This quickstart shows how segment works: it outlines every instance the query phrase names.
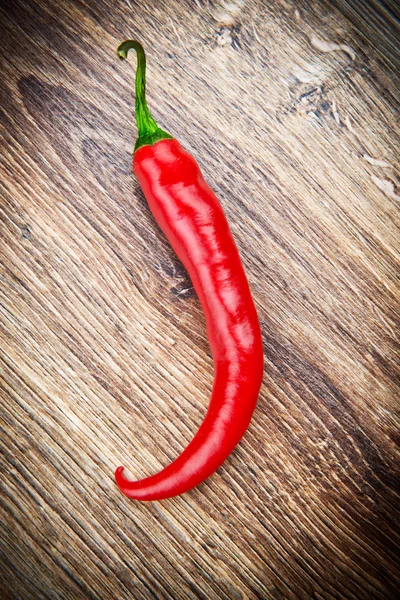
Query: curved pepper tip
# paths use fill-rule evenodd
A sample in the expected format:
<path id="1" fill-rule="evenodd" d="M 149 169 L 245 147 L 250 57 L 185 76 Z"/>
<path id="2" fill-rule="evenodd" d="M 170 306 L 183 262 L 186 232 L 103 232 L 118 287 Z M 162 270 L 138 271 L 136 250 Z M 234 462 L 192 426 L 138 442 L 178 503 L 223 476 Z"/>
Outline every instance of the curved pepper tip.
<path id="1" fill-rule="evenodd" d="M 124 468 L 123 466 L 119 466 L 115 471 L 115 480 L 118 487 L 123 494 L 126 495 L 126 484 L 129 484 L 130 480 L 126 478 L 124 474 L 123 475 Z"/>
<path id="2" fill-rule="evenodd" d="M 124 479 L 122 480 L 127 480 L 125 476 L 122 475 L 123 471 L 124 471 L 124 467 L 123 466 L 119 466 L 115 471 L 115 477 L 118 484 L 118 481 Z"/>

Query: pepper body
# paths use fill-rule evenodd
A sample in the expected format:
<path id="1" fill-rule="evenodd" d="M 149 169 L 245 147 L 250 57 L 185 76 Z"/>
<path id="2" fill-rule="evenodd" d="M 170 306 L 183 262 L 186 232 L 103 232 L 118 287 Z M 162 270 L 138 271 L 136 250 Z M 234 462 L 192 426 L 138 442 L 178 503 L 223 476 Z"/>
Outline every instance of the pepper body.
<path id="1" fill-rule="evenodd" d="M 175 139 L 162 139 L 154 144 L 141 146 L 134 154 L 134 170 L 153 214 L 177 255 L 187 269 L 205 314 L 208 335 L 215 368 L 215 379 L 208 410 L 204 420 L 193 439 L 177 459 L 157 474 L 138 481 L 129 481 L 123 475 L 121 466 L 116 472 L 116 481 L 122 492 L 129 497 L 144 500 L 156 500 L 180 494 L 196 486 L 213 473 L 228 456 L 246 431 L 255 408 L 263 374 L 263 353 L 259 322 L 239 254 L 221 206 L 217 198 L 205 181 L 195 160 Z"/>
<path id="2" fill-rule="evenodd" d="M 263 374 L 263 354 L 260 328 L 256 311 L 238 252 L 220 203 L 204 179 L 196 162 L 169 133 L 161 129 L 154 120 L 147 106 L 145 91 L 146 58 L 142 45 L 136 40 L 127 40 L 118 46 L 117 55 L 124 60 L 130 49 L 135 49 L 137 56 L 135 111 L 138 133 L 134 154 L 133 167 L 152 212 L 171 245 L 189 273 L 205 314 L 208 335 L 214 362 L 215 378 L 208 410 L 204 419 L 193 439 L 178 458 L 158 473 L 138 481 L 129 481 L 123 474 L 123 466 L 115 471 L 117 485 L 127 497 L 143 500 L 158 500 L 182 494 L 201 483 L 223 463 L 246 431 L 255 408 Z"/>

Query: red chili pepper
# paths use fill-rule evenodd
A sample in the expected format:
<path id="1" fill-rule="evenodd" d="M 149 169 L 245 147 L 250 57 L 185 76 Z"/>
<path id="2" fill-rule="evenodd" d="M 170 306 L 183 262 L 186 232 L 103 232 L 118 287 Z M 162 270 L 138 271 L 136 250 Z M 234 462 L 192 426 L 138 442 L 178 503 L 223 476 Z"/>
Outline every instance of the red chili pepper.
<path id="1" fill-rule="evenodd" d="M 121 59 L 126 58 L 129 50 L 135 48 L 137 55 L 136 88 L 136 117 L 139 136 L 135 146 L 133 167 L 152 212 L 177 255 L 187 269 L 206 316 L 207 331 L 215 367 L 215 378 L 208 411 L 196 435 L 178 458 L 157 474 L 138 481 L 130 481 L 123 476 L 123 466 L 116 469 L 115 478 L 120 489 L 127 497 L 143 500 L 157 500 L 181 494 L 201 483 L 223 463 L 246 431 L 255 408 L 263 374 L 263 352 L 259 322 L 238 251 L 219 201 L 204 179 L 196 162 L 171 135 L 160 129 L 150 114 L 145 97 L 145 74 L 146 62 L 144 50 L 139 42 L 128 40 L 119 45 L 118 54 Z"/>

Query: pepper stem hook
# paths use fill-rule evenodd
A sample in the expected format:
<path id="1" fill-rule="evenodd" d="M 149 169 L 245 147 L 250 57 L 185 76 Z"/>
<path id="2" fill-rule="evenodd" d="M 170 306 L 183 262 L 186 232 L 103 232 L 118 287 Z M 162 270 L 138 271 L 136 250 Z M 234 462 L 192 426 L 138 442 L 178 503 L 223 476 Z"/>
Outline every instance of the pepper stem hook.
<path id="1" fill-rule="evenodd" d="M 129 49 L 135 49 L 137 56 L 137 63 L 135 85 L 136 96 L 135 101 L 135 112 L 138 131 L 138 138 L 135 145 L 135 151 L 140 147 L 144 145 L 152 145 L 162 139 L 172 139 L 171 135 L 159 127 L 151 114 L 147 105 L 146 96 L 146 57 L 143 47 L 140 42 L 133 40 L 127 40 L 120 44 L 116 52 L 121 60 L 126 59 Z"/>

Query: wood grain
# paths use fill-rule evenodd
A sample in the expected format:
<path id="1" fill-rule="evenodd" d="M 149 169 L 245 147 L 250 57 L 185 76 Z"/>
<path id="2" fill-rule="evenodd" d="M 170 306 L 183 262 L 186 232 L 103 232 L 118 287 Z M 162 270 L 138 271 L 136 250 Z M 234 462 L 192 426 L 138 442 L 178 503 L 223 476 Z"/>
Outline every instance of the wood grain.
<path id="1" fill-rule="evenodd" d="M 362 0 L 334 0 L 334 3 L 343 14 L 349 17 L 352 23 L 356 26 L 358 31 L 366 40 L 368 44 L 373 46 L 374 51 L 381 57 L 384 62 L 389 63 L 394 72 L 398 72 L 398 66 L 400 62 L 399 30 L 400 16 L 400 6 L 397 0 L 369 0 L 367 3 Z"/>
<path id="2" fill-rule="evenodd" d="M 0 350 L 1 404 L 1 598 L 10 599 L 318 599 L 395 599 L 399 588 L 398 406 L 399 390 L 399 175 L 398 68 L 375 49 L 380 39 L 368 41 L 337 8 L 327 2 L 196 1 L 177 2 L 19 0 L 2 2 L 1 87 Z M 114 53 L 119 42 L 128 37 L 140 38 L 148 51 L 148 96 L 155 118 L 191 151 L 223 204 L 244 261 L 262 323 L 265 358 L 265 374 L 259 404 L 248 433 L 223 467 L 205 483 L 184 496 L 156 503 L 134 503 L 119 494 L 112 473 L 122 463 L 137 477 L 148 475 L 174 459 L 192 437 L 204 416 L 212 384 L 212 364 L 201 311 L 187 275 L 154 222 L 130 167 L 134 140 L 133 95 L 134 57 L 122 65 Z"/>

